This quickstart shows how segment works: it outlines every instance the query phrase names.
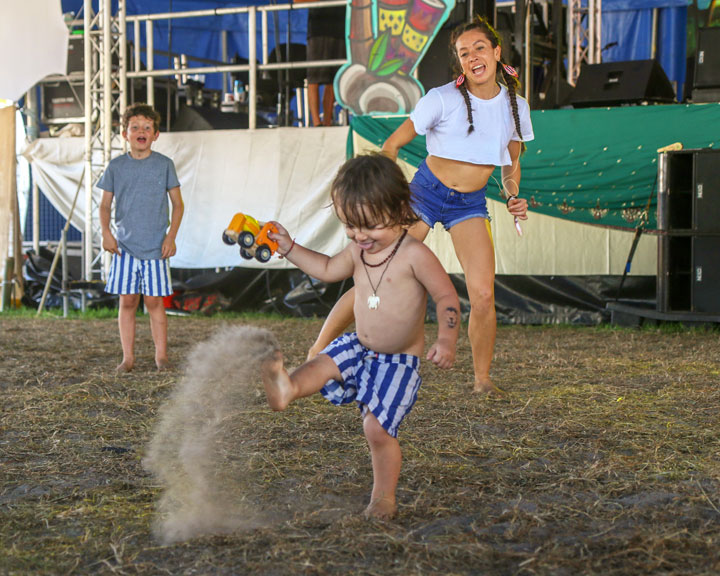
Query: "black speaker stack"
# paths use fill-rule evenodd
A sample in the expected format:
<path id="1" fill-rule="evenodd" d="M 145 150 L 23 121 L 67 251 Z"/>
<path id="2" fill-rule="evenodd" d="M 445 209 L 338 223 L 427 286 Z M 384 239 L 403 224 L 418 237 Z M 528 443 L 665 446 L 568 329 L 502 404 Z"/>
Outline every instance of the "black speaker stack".
<path id="1" fill-rule="evenodd" d="M 710 27 L 697 29 L 697 49 L 692 77 L 692 87 L 691 98 L 694 103 L 720 102 L 720 27 Z"/>
<path id="2" fill-rule="evenodd" d="M 671 103 L 675 101 L 675 92 L 671 83 L 657 60 L 645 60 L 603 63 L 597 64 L 583 64 L 577 83 L 570 100 L 574 108 L 628 105 L 650 103 Z"/>
<path id="3" fill-rule="evenodd" d="M 658 227 L 659 233 L 658 252 L 657 310 L 661 313 L 720 317 L 720 150 L 710 149 L 695 149 L 660 153 L 658 170 Z"/>

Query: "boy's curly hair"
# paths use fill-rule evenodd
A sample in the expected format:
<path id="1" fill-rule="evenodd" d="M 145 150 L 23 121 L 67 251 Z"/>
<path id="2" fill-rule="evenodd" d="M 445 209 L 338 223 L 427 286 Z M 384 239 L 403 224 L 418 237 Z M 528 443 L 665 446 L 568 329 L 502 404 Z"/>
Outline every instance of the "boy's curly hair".
<path id="1" fill-rule="evenodd" d="M 160 128 L 161 116 L 153 107 L 145 103 L 137 103 L 125 109 L 122 119 L 122 127 L 123 131 L 126 131 L 131 118 L 137 116 L 142 116 L 153 121 L 154 127 L 154 131 L 158 132 Z"/>

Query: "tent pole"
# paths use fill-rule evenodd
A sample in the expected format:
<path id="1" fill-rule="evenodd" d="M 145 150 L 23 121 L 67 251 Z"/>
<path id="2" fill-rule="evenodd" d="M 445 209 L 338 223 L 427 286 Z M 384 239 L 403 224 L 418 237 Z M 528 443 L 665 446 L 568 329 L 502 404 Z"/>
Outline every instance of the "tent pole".
<path id="1" fill-rule="evenodd" d="M 146 70 L 150 71 L 154 69 L 154 34 L 153 27 L 154 23 L 153 20 L 148 19 L 145 23 L 146 31 Z M 146 103 L 151 106 L 154 106 L 154 77 L 151 75 L 147 77 L 147 84 L 146 88 L 147 94 L 147 98 Z"/>
<path id="2" fill-rule="evenodd" d="M 82 184 L 84 175 L 87 173 L 85 167 L 83 167 L 83 172 L 80 177 L 78 184 L 70 210 L 61 234 L 61 240 L 54 255 L 50 270 L 43 291 L 36 315 L 37 317 L 42 313 L 52 279 L 57 265 L 58 259 L 61 254 L 65 249 L 65 243 L 67 234 Z"/>
<path id="3" fill-rule="evenodd" d="M 84 22 L 84 106 L 84 136 L 85 140 L 83 173 L 84 177 L 85 203 L 84 249 L 83 253 L 84 257 L 83 280 L 88 282 L 92 279 L 93 241 L 92 221 L 89 216 L 92 212 L 92 193 L 93 185 L 92 172 L 93 150 L 93 114 L 95 110 L 93 99 L 93 70 L 94 66 L 92 45 L 94 41 L 92 36 L 93 16 L 92 0 L 85 0 L 83 12 Z M 83 182 L 82 175 L 79 182 Z M 45 303 L 43 297 L 41 304 Z M 68 221 L 72 218 L 70 214 Z"/>
<path id="4" fill-rule="evenodd" d="M 257 33 L 257 11 L 255 6 L 250 6 L 248 12 L 248 40 L 249 44 L 248 48 L 249 72 L 249 129 L 255 129 L 257 125 L 256 112 L 257 106 L 256 102 L 257 98 L 257 43 L 256 39 Z"/>

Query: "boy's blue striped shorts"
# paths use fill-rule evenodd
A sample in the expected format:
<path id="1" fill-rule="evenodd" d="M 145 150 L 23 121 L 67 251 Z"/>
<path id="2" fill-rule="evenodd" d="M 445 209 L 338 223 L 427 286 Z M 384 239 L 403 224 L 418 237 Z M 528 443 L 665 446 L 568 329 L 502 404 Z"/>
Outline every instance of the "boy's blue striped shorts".
<path id="1" fill-rule="evenodd" d="M 107 293 L 124 295 L 131 294 L 139 294 L 163 297 L 173 294 L 169 259 L 151 259 L 145 260 L 136 258 L 124 251 L 120 250 L 113 257 L 105 290 Z"/>
<path id="2" fill-rule="evenodd" d="M 385 430 L 393 437 L 397 437 L 399 425 L 412 408 L 416 401 L 421 379 L 418 372 L 420 361 L 417 356 L 406 354 L 380 354 L 366 348 L 360 343 L 356 333 L 346 333 L 335 340 L 321 352 L 328 355 L 337 364 L 342 376 L 342 381 L 330 380 L 321 390 L 322 395 L 331 402 L 338 405 L 356 401 L 364 415 L 369 411 L 374 415 Z"/>

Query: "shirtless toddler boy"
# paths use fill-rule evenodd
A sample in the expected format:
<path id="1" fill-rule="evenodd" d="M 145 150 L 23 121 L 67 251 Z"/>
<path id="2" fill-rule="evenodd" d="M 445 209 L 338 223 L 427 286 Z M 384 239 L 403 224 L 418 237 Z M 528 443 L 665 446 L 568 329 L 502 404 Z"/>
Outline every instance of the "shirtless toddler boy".
<path id="1" fill-rule="evenodd" d="M 319 392 L 334 404 L 357 403 L 362 413 L 364 432 L 370 448 L 374 479 L 371 498 L 365 513 L 369 517 L 390 518 L 396 514 L 396 491 L 401 465 L 401 450 L 397 439 L 398 427 L 415 402 L 421 381 L 418 370 L 424 344 L 424 325 L 428 293 L 437 305 L 438 338 L 427 353 L 427 359 L 442 368 L 450 368 L 454 362 L 460 321 L 458 296 L 450 279 L 437 258 L 424 244 L 412 238 L 406 230 L 418 220 L 411 207 L 408 183 L 399 167 L 391 160 L 380 154 L 359 156 L 348 161 L 340 168 L 331 188 L 333 206 L 351 241 L 344 250 L 332 257 L 308 249 L 296 243 L 283 226 L 277 223 L 278 233 L 270 235 L 279 245 L 279 253 L 309 275 L 326 282 L 336 282 L 352 276 L 356 287 L 354 307 L 357 332 L 342 335 L 315 357 L 288 374 L 279 351 L 263 365 L 262 374 L 269 405 L 273 410 L 282 411 L 294 400 Z"/>

